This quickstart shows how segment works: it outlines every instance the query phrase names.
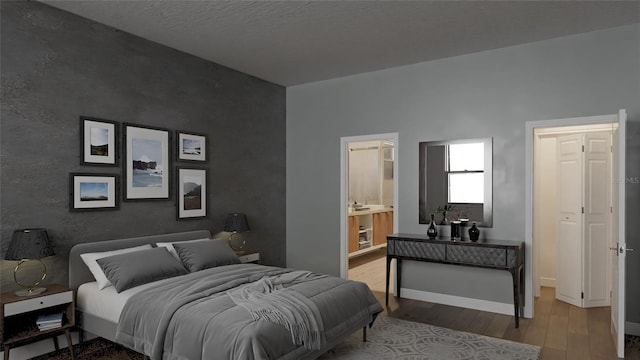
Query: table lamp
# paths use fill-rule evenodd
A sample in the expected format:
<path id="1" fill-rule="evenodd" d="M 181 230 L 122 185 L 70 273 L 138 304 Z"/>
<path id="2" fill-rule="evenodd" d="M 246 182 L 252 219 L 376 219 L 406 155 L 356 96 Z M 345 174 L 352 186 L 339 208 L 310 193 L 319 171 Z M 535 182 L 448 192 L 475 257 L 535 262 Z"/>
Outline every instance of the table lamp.
<path id="1" fill-rule="evenodd" d="M 47 277 L 46 266 L 41 259 L 55 254 L 47 233 L 46 229 L 22 229 L 14 231 L 5 256 L 5 260 L 15 260 L 19 261 L 14 270 L 14 282 L 25 289 L 14 292 L 18 296 L 29 296 L 39 294 L 45 292 L 46 288 L 37 286 Z M 17 273 L 21 265 L 31 260 L 38 261 L 42 266 L 43 270 L 41 279 L 32 284 L 24 284 L 18 281 Z"/>
<path id="2" fill-rule="evenodd" d="M 244 232 L 250 230 L 245 213 L 232 213 L 228 215 L 225 225 L 224 231 L 233 233 L 229 237 L 229 244 L 232 249 L 237 252 L 242 252 L 245 244 L 245 240 L 243 239 L 241 244 L 237 247 L 233 244 L 232 240 L 233 236 L 239 233 Z"/>

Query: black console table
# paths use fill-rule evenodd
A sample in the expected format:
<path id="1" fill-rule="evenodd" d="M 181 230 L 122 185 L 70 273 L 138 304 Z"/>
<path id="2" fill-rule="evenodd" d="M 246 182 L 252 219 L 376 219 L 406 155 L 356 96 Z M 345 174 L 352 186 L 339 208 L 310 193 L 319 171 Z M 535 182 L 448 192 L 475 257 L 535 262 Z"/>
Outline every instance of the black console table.
<path id="1" fill-rule="evenodd" d="M 504 270 L 508 271 L 512 274 L 513 286 L 515 326 L 519 328 L 519 317 L 523 314 L 524 284 L 524 243 L 515 241 L 482 240 L 478 242 L 462 241 L 453 241 L 445 239 L 429 239 L 426 235 L 406 234 L 393 234 L 387 236 L 386 287 L 386 302 L 388 306 L 390 268 L 391 260 L 395 258 L 397 262 L 396 281 L 398 292 L 400 298 L 402 260 L 409 260 L 459 265 Z"/>

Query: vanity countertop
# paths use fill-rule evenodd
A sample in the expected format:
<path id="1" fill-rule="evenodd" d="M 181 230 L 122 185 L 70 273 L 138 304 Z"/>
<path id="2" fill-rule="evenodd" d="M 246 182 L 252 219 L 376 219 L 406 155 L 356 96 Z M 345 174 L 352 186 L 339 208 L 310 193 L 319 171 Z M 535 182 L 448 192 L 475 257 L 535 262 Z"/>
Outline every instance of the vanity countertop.
<path id="1" fill-rule="evenodd" d="M 348 216 L 355 216 L 366 215 L 370 214 L 386 212 L 393 211 L 393 208 L 389 207 L 384 207 L 386 208 L 369 209 L 361 210 L 356 211 L 354 210 L 349 211 Z M 366 204 L 362 207 L 366 208 Z"/>

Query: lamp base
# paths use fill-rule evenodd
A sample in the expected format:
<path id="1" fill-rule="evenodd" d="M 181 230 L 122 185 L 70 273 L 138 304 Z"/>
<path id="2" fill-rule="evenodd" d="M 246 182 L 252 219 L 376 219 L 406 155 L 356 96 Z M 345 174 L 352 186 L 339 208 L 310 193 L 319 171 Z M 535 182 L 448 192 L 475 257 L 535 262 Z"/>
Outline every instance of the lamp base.
<path id="1" fill-rule="evenodd" d="M 24 284 L 18 281 L 17 273 L 21 265 L 30 260 L 24 259 L 19 261 L 18 265 L 14 268 L 14 280 L 16 284 L 24 288 L 23 290 L 18 290 L 13 293 L 17 296 L 31 296 L 35 295 L 40 294 L 46 291 L 46 288 L 37 286 L 47 277 L 45 264 L 39 259 L 33 259 L 36 261 L 40 262 L 43 269 L 43 273 L 41 279 L 32 284 Z"/>
<path id="2" fill-rule="evenodd" d="M 245 240 L 243 239 L 241 239 L 242 241 L 239 246 L 236 246 L 235 242 L 233 240 L 234 235 L 238 234 L 235 232 L 233 232 L 229 237 L 228 239 L 229 245 L 236 253 L 244 251 Z"/>
<path id="3" fill-rule="evenodd" d="M 36 288 L 32 288 L 20 290 L 15 291 L 14 294 L 17 296 L 25 297 L 26 296 L 32 296 L 40 294 L 46 292 L 47 289 L 43 287 L 34 287 Z"/>

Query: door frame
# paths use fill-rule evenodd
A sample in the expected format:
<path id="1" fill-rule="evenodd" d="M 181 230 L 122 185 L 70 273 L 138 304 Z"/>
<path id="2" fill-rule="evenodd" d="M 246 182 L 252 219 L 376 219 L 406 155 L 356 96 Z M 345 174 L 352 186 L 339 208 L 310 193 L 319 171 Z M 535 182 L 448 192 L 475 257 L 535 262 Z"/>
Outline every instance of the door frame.
<path id="1" fill-rule="evenodd" d="M 603 123 L 601 124 L 594 124 L 574 126 L 543 128 L 538 128 L 534 129 L 533 158 L 534 180 L 534 195 L 540 190 L 541 174 L 534 171 L 544 162 L 545 158 L 539 158 L 541 155 L 538 146 L 542 146 L 542 142 L 546 139 L 552 139 L 557 140 L 558 137 L 563 135 L 580 134 L 586 137 L 590 134 L 595 133 L 601 133 L 609 131 L 609 140 L 612 141 L 613 137 L 610 124 Z M 542 254 L 540 232 L 541 227 L 540 220 L 543 209 L 537 205 L 534 200 L 533 207 L 534 214 L 533 233 L 533 262 L 534 266 L 533 281 L 533 286 L 534 296 L 540 296 L 540 289 L 542 285 L 540 266 Z M 610 160 L 609 168 L 611 175 L 614 177 L 612 165 L 613 158 L 610 155 L 609 162 Z M 611 230 L 610 235 L 611 237 L 614 224 L 610 217 L 609 225 Z M 613 263 L 609 263 L 606 270 L 610 275 Z M 608 290 L 611 290 L 612 285 L 609 280 L 608 286 Z M 557 258 L 557 242 L 556 244 L 556 256 Z M 609 201 L 613 202 L 612 197 Z M 612 186 L 609 190 L 613 190 Z M 610 195 L 613 196 L 613 191 Z M 582 258 L 584 259 L 584 252 Z M 558 260 L 556 259 L 556 266 Z M 583 270 L 587 269 L 583 267 Z"/>
<path id="2" fill-rule="evenodd" d="M 394 162 L 393 175 L 394 179 L 393 186 L 394 201 L 393 206 L 393 229 L 394 233 L 398 233 L 398 185 L 399 143 L 398 141 L 399 137 L 398 133 L 386 133 L 384 134 L 378 134 L 355 136 L 341 137 L 340 142 L 340 239 L 340 276 L 346 280 L 348 277 L 348 253 L 347 249 L 348 239 L 348 228 L 347 224 L 348 218 L 347 198 L 348 180 L 348 147 L 349 143 L 392 139 L 394 143 Z"/>
<path id="3" fill-rule="evenodd" d="M 525 297 L 525 317 L 533 318 L 534 314 L 533 304 L 536 287 L 534 289 L 534 275 L 536 272 L 536 265 L 533 261 L 533 252 L 539 253 L 539 244 L 534 242 L 533 232 L 534 226 L 534 213 L 533 200 L 534 182 L 533 161 L 534 157 L 535 129 L 542 128 L 569 126 L 589 125 L 607 123 L 619 123 L 619 113 L 607 115 L 545 120 L 525 121 L 525 243 L 527 249 L 525 262 L 532 265 L 525 268 L 525 276 L 526 280 Z M 625 208 L 625 202 L 618 203 L 620 215 L 624 218 Z M 613 174 L 614 178 L 618 174 Z"/>

